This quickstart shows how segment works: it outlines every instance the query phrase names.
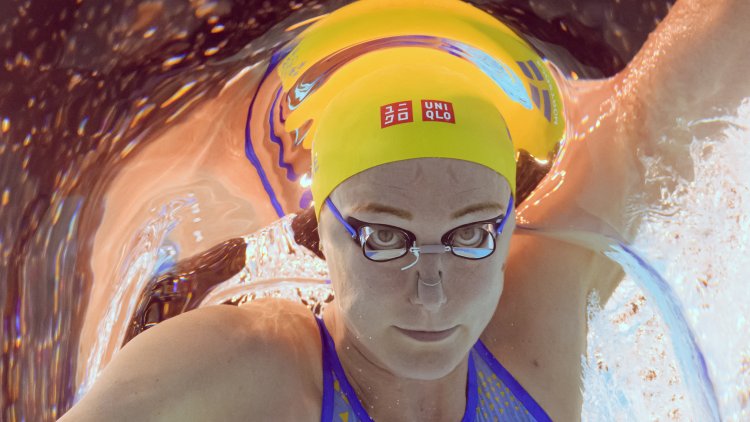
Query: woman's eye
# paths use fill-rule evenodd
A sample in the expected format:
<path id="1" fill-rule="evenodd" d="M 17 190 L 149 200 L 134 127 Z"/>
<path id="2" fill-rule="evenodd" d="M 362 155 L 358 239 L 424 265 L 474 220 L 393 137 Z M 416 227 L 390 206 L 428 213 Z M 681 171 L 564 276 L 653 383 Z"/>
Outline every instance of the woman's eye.
<path id="1" fill-rule="evenodd" d="M 375 229 L 368 238 L 367 242 L 369 247 L 380 249 L 394 249 L 403 247 L 404 243 L 403 236 L 398 232 L 394 230 L 380 228 L 382 229 Z"/>
<path id="2" fill-rule="evenodd" d="M 488 233 L 480 227 L 468 227 L 457 231 L 452 239 L 455 246 L 468 247 L 481 247 L 484 243 L 485 237 Z"/>

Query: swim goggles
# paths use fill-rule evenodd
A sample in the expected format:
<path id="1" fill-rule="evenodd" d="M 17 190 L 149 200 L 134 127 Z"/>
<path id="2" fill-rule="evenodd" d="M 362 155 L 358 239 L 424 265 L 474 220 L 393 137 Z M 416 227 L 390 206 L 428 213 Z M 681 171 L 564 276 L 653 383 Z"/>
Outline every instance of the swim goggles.
<path id="1" fill-rule="evenodd" d="M 506 223 L 513 205 L 513 198 L 511 195 L 506 212 L 497 217 L 467 224 L 456 227 L 447 232 L 442 236 L 440 245 L 426 245 L 416 246 L 416 237 L 412 232 L 395 226 L 365 222 L 352 217 L 344 218 L 328 197 L 325 202 L 338 220 L 342 223 L 356 244 L 361 246 L 364 256 L 371 261 L 384 262 L 400 258 L 410 253 L 416 257 L 415 261 L 400 270 L 405 270 L 415 265 L 419 259 L 420 254 L 450 252 L 454 255 L 464 259 L 477 260 L 489 257 L 494 251 L 496 247 L 496 236 L 501 233 Z"/>

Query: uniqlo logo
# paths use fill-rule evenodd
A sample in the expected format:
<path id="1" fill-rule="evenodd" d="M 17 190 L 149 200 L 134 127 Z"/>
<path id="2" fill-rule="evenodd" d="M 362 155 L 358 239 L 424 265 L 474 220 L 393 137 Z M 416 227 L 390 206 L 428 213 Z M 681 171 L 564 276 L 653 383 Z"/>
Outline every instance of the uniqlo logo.
<path id="1" fill-rule="evenodd" d="M 422 110 L 422 121 L 437 121 L 451 123 L 455 123 L 455 116 L 452 103 L 444 101 L 432 100 L 421 100 Z"/>
<path id="2" fill-rule="evenodd" d="M 401 102 L 393 103 L 381 106 L 381 128 L 403 123 L 413 122 L 413 110 L 411 101 L 403 101 Z"/>

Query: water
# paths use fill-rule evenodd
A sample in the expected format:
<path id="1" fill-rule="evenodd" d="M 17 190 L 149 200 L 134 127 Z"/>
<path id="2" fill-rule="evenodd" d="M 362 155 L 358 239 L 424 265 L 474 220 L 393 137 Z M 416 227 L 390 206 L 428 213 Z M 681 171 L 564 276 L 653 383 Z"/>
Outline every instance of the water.
<path id="1" fill-rule="evenodd" d="M 248 105 L 272 50 L 293 37 L 300 29 L 293 26 L 345 3 L 270 5 L 259 9 L 238 2 L 200 1 L 186 5 L 164 0 L 135 6 L 123 3 L 69 5 L 54 11 L 30 1 L 11 11 L 9 3 L 0 4 L 0 32 L 7 41 L 0 84 L 0 211 L 0 303 L 3 311 L 2 420 L 52 420 L 86 390 L 96 375 L 129 336 L 127 327 L 141 306 L 171 315 L 196 306 L 267 295 L 291 297 L 314 306 L 330 301 L 323 262 L 289 240 L 288 219 L 275 223 L 278 217 L 245 157 L 243 132 Z M 683 122 L 685 132 L 692 135 L 689 169 L 664 167 L 652 157 L 642 157 L 651 184 L 663 187 L 658 207 L 640 210 L 645 220 L 634 245 L 628 247 L 657 272 L 649 271 L 629 254 L 610 249 L 613 258 L 628 265 L 630 274 L 602 311 L 591 300 L 588 356 L 584 358 L 584 419 L 589 420 L 711 420 L 719 412 L 723 420 L 750 420 L 750 336 L 747 321 L 750 293 L 746 287 L 750 205 L 750 173 L 747 169 L 750 107 L 746 102 L 738 111 L 707 121 Z M 574 2 L 569 5 L 484 1 L 480 4 L 508 17 L 553 51 L 560 66 L 586 78 L 612 74 L 627 61 L 669 3 L 639 1 L 640 11 L 628 3 Z M 703 128 L 718 125 L 725 129 L 713 139 L 702 139 Z M 153 307 L 146 292 L 159 290 L 160 307 Z M 672 293 L 655 289 L 664 279 Z M 179 267 L 190 257 L 196 257 L 192 267 Z M 239 254 L 248 265 L 232 266 Z M 702 376 L 701 353 L 709 379 Z M 298 200 L 300 191 L 292 191 L 289 200 Z M 584 238 L 593 249 L 602 244 Z"/>
<path id="2" fill-rule="evenodd" d="M 685 122 L 686 127 L 694 134 L 703 125 L 721 123 L 723 129 L 712 139 L 694 136 L 689 151 L 694 176 L 686 178 L 671 170 L 673 178 L 664 178 L 661 170 L 653 173 L 649 183 L 673 185 L 664 201 L 648 213 L 633 248 L 648 259 L 666 281 L 705 359 L 722 420 L 742 421 L 750 417 L 748 394 L 750 387 L 748 360 L 750 353 L 750 332 L 747 319 L 750 295 L 745 286 L 747 278 L 750 195 L 750 172 L 745 164 L 750 157 L 746 144 L 750 131 L 750 103 L 746 100 L 735 115 L 722 116 L 710 122 Z M 601 312 L 595 310 L 591 316 L 588 357 L 584 359 L 586 398 L 584 414 L 589 420 L 633 420 L 622 415 L 636 415 L 638 420 L 709 420 L 705 413 L 698 413 L 695 388 L 701 388 L 698 381 L 687 382 L 686 377 L 700 377 L 701 365 L 685 355 L 690 352 L 686 342 L 674 339 L 678 335 L 673 313 L 662 309 L 666 295 L 651 291 L 645 284 L 658 284 L 636 266 Z M 644 158 L 644 165 L 657 165 Z"/>

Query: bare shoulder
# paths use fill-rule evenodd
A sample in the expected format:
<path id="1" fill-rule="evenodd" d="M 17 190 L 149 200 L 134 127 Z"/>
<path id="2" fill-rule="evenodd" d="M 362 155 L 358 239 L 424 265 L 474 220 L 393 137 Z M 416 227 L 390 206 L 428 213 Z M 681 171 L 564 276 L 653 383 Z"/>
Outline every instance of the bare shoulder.
<path id="1" fill-rule="evenodd" d="M 587 290 L 592 274 L 599 276 L 617 276 L 617 268 L 603 268 L 599 258 L 591 251 L 549 238 L 519 234 L 513 235 L 505 273 L 505 283 L 497 310 L 482 336 L 482 340 L 492 353 L 554 420 L 579 420 L 582 402 L 581 367 L 581 356 L 586 353 L 587 307 Z"/>
<path id="2" fill-rule="evenodd" d="M 136 337 L 119 352 L 104 370 L 89 393 L 63 417 L 62 421 L 127 420 L 228 420 L 269 420 L 280 417 L 301 420 L 319 411 L 321 394 L 320 343 L 317 326 L 310 311 L 302 305 L 282 300 L 263 300 L 241 307 L 222 305 L 197 309 L 166 321 Z"/>

